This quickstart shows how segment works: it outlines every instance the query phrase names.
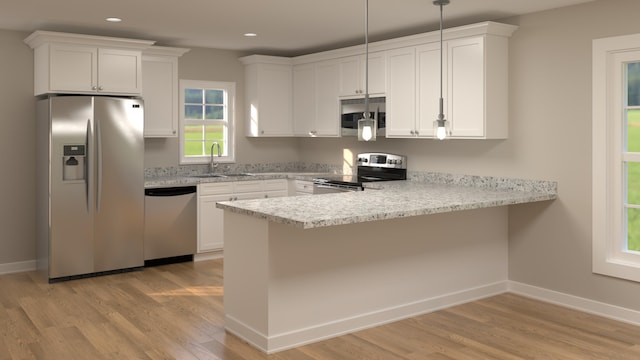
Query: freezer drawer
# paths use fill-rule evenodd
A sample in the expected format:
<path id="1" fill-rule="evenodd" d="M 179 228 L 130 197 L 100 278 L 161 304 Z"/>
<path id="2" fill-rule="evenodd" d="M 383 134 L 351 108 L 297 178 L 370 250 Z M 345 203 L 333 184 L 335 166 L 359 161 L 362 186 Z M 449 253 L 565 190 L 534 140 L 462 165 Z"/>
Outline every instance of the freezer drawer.
<path id="1" fill-rule="evenodd" d="M 144 243 L 144 261 L 177 257 L 196 254 L 197 242 L 197 199 L 195 186 L 180 187 L 145 189 L 145 220 Z"/>

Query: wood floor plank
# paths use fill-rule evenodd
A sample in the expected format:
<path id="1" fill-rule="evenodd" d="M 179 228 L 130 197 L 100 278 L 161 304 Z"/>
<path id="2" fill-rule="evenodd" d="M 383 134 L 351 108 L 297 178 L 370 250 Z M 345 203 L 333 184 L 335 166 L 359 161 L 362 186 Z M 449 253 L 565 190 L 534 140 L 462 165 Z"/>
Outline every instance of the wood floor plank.
<path id="1" fill-rule="evenodd" d="M 640 327 L 512 294 L 504 294 L 288 350 L 269 355 L 265 354 L 224 330 L 223 280 L 223 259 L 191 263 L 185 263 L 154 267 L 135 272 L 49 284 L 34 272 L 0 275 L 0 359 L 181 359 L 246 360 L 334 360 L 417 359 L 460 360 L 497 359 L 501 360 L 536 359 L 600 359 L 615 360 L 640 359 Z"/>

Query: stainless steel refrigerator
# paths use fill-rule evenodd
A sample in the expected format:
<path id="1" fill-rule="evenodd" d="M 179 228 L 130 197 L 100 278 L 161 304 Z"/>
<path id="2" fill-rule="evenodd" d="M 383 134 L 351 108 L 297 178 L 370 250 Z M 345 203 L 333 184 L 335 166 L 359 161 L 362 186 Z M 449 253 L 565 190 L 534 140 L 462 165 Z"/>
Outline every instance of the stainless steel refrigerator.
<path id="1" fill-rule="evenodd" d="M 54 96 L 47 99 L 39 100 L 37 106 L 37 254 L 37 268 L 51 281 L 71 279 L 88 275 L 122 271 L 141 268 L 144 264 L 143 248 L 144 218 L 144 180 L 143 101 L 139 99 L 91 96 Z"/>

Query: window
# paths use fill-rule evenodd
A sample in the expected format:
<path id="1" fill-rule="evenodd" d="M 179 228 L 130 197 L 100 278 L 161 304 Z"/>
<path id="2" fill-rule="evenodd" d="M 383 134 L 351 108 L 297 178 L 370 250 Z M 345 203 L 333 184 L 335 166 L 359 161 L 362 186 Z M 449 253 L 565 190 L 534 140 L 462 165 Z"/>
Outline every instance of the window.
<path id="1" fill-rule="evenodd" d="M 640 34 L 635 35 L 593 40 L 593 117 L 592 121 L 593 209 L 592 213 L 593 231 L 593 268 L 594 272 L 640 282 Z"/>
<path id="2" fill-rule="evenodd" d="M 186 80 L 180 80 L 180 164 L 190 164 L 209 163 L 213 143 L 218 143 L 221 156 L 216 162 L 234 162 L 234 119 L 235 83 Z M 212 149 L 215 157 L 218 153 L 218 147 Z"/>

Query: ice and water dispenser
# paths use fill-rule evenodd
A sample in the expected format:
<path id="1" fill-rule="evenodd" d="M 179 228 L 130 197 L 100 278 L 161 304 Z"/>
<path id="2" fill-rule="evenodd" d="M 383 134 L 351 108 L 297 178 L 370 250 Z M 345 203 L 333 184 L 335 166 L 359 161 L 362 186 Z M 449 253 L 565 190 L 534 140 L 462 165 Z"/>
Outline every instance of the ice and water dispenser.
<path id="1" fill-rule="evenodd" d="M 63 145 L 63 181 L 85 180 L 86 174 L 86 145 Z"/>

